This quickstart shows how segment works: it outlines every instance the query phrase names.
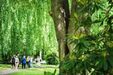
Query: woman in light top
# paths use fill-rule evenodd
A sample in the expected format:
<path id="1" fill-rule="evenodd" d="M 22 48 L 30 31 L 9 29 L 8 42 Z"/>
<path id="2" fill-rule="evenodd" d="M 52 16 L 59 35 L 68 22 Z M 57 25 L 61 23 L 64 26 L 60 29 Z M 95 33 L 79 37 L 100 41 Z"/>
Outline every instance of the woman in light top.
<path id="1" fill-rule="evenodd" d="M 19 59 L 17 55 L 15 58 L 15 69 L 18 69 L 19 61 Z"/>

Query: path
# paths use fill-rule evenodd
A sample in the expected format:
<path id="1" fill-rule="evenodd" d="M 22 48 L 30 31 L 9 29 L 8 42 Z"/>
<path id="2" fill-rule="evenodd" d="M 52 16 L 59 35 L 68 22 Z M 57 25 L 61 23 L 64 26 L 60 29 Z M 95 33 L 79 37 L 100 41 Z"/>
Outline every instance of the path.
<path id="1" fill-rule="evenodd" d="M 0 71 L 0 75 L 8 75 L 15 72 L 21 71 L 23 69 L 14 70 L 16 69 L 8 69 Z M 59 67 L 51 66 L 40 66 L 36 65 L 38 66 L 33 66 L 33 68 L 57 68 Z"/>
<path id="2" fill-rule="evenodd" d="M 7 70 L 0 71 L 0 75 L 8 75 L 14 72 L 17 72 L 19 70 L 9 69 Z"/>
<path id="3" fill-rule="evenodd" d="M 59 67 L 49 66 L 35 66 L 32 68 L 57 68 Z"/>

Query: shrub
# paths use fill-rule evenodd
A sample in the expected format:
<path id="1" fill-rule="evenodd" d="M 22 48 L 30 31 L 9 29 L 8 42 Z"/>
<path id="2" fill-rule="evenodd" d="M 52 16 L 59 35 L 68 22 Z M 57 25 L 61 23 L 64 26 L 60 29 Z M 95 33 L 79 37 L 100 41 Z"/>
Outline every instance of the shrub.
<path id="1" fill-rule="evenodd" d="M 58 64 L 58 57 L 55 53 L 51 53 L 53 54 L 50 54 L 46 56 L 46 60 L 47 64 L 56 65 Z"/>

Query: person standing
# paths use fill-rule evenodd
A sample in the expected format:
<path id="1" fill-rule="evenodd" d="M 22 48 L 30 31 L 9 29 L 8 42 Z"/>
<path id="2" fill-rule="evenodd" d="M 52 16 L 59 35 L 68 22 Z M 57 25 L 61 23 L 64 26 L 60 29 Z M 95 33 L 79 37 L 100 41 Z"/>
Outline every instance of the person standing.
<path id="1" fill-rule="evenodd" d="M 15 58 L 15 69 L 18 69 L 19 61 L 19 59 L 17 55 Z"/>
<path id="2" fill-rule="evenodd" d="M 30 68 L 32 68 L 32 65 L 33 59 L 34 58 L 30 57 Z"/>
<path id="3" fill-rule="evenodd" d="M 30 56 L 27 56 L 26 63 L 28 67 L 29 69 L 30 67 Z"/>
<path id="4" fill-rule="evenodd" d="M 11 61 L 12 69 L 16 68 L 15 67 L 15 55 L 13 55 L 12 59 L 11 57 Z"/>
<path id="5" fill-rule="evenodd" d="M 23 56 L 22 61 L 22 69 L 25 69 L 26 67 L 26 60 L 25 56 Z"/>

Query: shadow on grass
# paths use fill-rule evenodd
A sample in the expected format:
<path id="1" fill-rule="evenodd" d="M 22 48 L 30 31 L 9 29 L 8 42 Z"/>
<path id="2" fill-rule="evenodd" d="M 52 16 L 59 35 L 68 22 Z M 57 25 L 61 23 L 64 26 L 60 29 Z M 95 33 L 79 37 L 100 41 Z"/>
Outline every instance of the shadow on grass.
<path id="1" fill-rule="evenodd" d="M 54 73 L 44 71 L 44 75 L 55 75 L 56 74 L 56 70 L 55 68 Z"/>

